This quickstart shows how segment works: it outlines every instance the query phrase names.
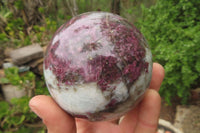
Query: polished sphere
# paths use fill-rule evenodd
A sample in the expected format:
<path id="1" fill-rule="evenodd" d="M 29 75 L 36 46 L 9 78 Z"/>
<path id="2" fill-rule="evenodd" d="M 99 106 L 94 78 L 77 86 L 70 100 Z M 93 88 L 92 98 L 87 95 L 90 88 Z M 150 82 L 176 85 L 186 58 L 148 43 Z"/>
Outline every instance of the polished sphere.
<path id="1" fill-rule="evenodd" d="M 88 12 L 75 17 L 63 25 L 57 30 L 50 43 L 45 54 L 44 65 L 44 74 L 47 86 L 51 95 L 61 108 L 73 116 L 86 119 L 93 121 L 109 120 L 118 118 L 134 108 L 142 99 L 147 87 L 148 87 L 151 79 L 152 67 L 152 55 L 147 43 L 142 34 L 129 22 L 120 16 L 104 12 Z"/>

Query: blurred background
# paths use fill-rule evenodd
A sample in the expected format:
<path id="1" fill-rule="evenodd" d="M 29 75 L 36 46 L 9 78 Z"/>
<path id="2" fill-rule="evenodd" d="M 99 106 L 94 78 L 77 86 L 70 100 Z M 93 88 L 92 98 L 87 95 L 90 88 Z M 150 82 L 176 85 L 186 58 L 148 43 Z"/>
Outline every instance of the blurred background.
<path id="1" fill-rule="evenodd" d="M 160 92 L 162 99 L 162 105 L 161 118 L 167 120 L 178 128 L 186 133 L 199 133 L 200 129 L 200 0 L 108 0 L 28 0 L 0 0 L 0 133 L 45 133 L 46 130 L 40 119 L 28 108 L 28 103 L 31 97 L 35 95 L 42 94 L 49 95 L 48 91 L 44 82 L 43 75 L 43 54 L 50 40 L 57 28 L 74 16 L 89 11 L 105 11 L 118 14 L 134 24 L 143 34 L 147 40 L 152 51 L 153 57 L 153 61 L 163 65 L 165 69 L 165 78 L 161 87 Z M 25 54 L 21 56 L 18 56 L 20 52 Z"/>

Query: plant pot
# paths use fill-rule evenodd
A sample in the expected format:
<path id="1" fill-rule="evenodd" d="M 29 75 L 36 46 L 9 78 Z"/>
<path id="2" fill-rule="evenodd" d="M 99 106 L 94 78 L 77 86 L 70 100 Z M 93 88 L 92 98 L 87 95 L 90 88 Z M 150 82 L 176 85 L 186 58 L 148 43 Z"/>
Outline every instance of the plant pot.
<path id="1" fill-rule="evenodd" d="M 25 89 L 21 89 L 17 86 L 14 86 L 10 84 L 5 84 L 7 85 L 2 85 L 2 90 L 6 101 L 10 102 L 12 98 L 20 98 L 26 95 L 27 93 Z"/>

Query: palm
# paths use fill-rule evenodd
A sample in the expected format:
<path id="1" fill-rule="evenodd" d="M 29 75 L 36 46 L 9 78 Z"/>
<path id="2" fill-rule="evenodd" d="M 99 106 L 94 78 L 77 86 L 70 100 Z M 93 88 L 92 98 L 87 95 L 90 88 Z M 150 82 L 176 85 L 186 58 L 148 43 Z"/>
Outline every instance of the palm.
<path id="1" fill-rule="evenodd" d="M 118 133 L 122 133 L 120 128 L 116 124 L 109 122 L 89 122 L 85 120 L 77 119 L 76 118 L 77 133 L 93 133 L 97 132 L 96 133 L 100 132 L 107 133 L 113 133 L 111 132 Z"/>
<path id="2" fill-rule="evenodd" d="M 141 103 L 133 110 L 127 113 L 120 122 L 119 124 L 115 122 L 108 121 L 100 122 L 90 122 L 86 120 L 77 118 L 75 119 L 69 115 L 58 106 L 51 97 L 45 96 L 37 96 L 32 99 L 29 104 L 31 108 L 38 116 L 42 118 L 44 123 L 47 127 L 49 133 L 155 133 L 156 131 L 159 116 L 160 108 L 160 103 L 161 99 L 157 91 L 159 90 L 162 81 L 164 77 L 164 69 L 158 64 L 154 62 L 153 69 L 152 79 L 151 81 L 150 88 L 154 88 L 148 90 L 145 95 Z"/>
<path id="3" fill-rule="evenodd" d="M 118 125 L 118 121 L 102 122 L 90 122 L 86 120 L 80 119 L 76 119 L 77 133 L 125 133 L 140 133 L 145 132 L 147 130 L 153 132 L 155 132 L 157 125 L 158 115 L 160 110 L 159 109 L 160 104 L 155 104 L 159 102 L 159 97 L 156 97 L 156 95 L 158 94 L 151 90 L 149 90 L 141 104 L 133 110 L 128 113 L 120 120 L 119 124 Z M 155 108 L 151 109 L 153 105 L 154 107 Z M 149 121 L 149 120 L 153 120 L 154 121 Z M 152 102 L 147 102 L 150 101 Z"/>

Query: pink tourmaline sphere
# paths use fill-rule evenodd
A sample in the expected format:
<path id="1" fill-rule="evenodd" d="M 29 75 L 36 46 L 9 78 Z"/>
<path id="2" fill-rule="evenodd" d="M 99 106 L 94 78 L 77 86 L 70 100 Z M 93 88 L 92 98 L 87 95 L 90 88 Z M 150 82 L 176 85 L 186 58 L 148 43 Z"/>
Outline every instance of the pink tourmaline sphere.
<path id="1" fill-rule="evenodd" d="M 59 106 L 70 114 L 76 117 L 83 118 L 93 121 L 109 120 L 118 118 L 134 108 L 142 98 L 151 80 L 152 66 L 152 55 L 147 43 L 143 36 L 135 27 L 120 16 L 104 12 L 90 12 L 79 15 L 73 18 L 58 29 L 52 39 L 46 51 L 44 62 L 44 72 L 46 83 L 50 93 Z"/>

